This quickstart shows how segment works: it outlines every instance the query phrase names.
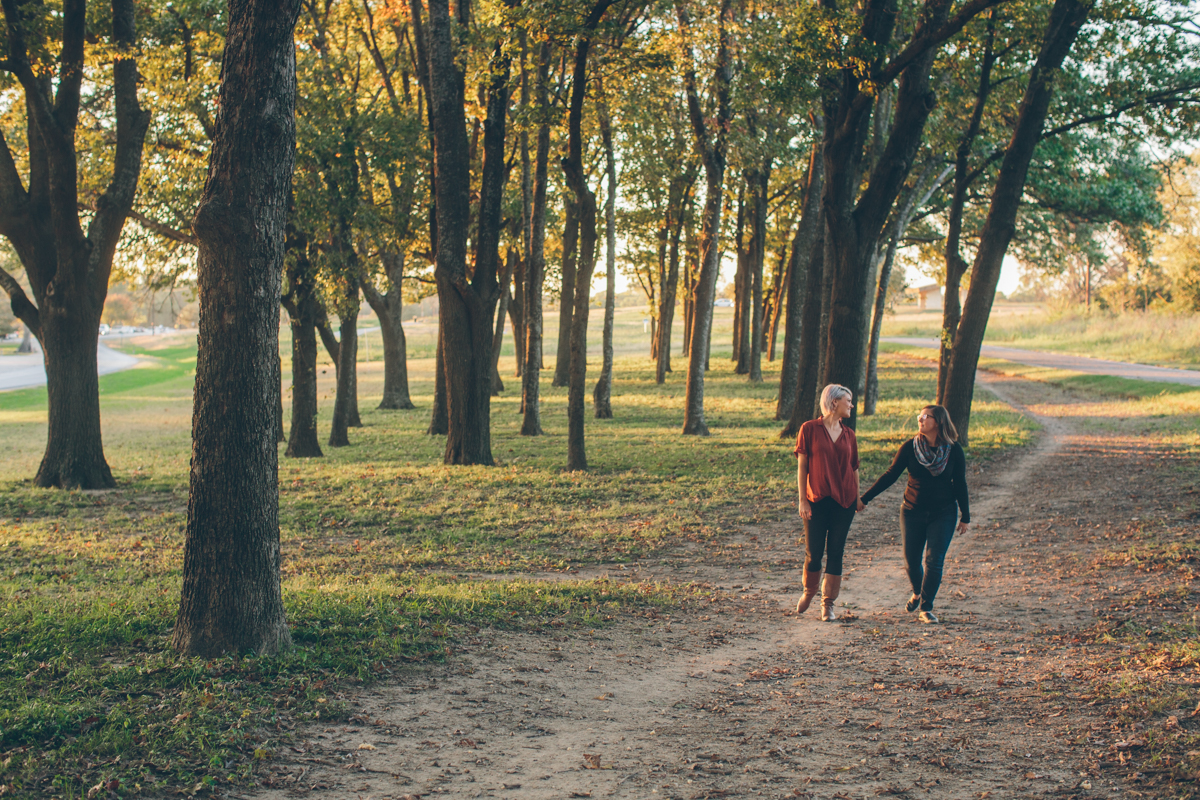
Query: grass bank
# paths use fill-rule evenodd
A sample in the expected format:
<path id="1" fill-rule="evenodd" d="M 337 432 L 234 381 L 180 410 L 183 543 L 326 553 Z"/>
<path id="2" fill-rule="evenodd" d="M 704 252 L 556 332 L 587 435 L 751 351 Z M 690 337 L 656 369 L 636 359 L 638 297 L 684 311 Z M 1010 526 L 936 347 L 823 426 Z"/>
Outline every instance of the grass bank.
<path id="1" fill-rule="evenodd" d="M 612 420 L 588 420 L 589 473 L 566 473 L 566 392 L 542 383 L 544 437 L 522 437 L 514 387 L 493 402 L 493 468 L 448 468 L 440 463 L 444 440 L 425 435 L 432 392 L 432 361 L 411 361 L 414 411 L 375 411 L 382 388 L 381 363 L 362 363 L 358 387 L 364 427 L 350 431 L 352 444 L 312 460 L 280 459 L 280 489 L 284 595 L 296 648 L 282 658 L 232 657 L 208 661 L 178 658 L 168 648 L 179 588 L 186 506 L 194 343 L 169 339 L 140 341 L 141 368 L 100 378 L 106 452 L 120 487 L 111 492 L 58 492 L 31 486 L 45 438 L 45 389 L 0 394 L 0 445 L 8 456 L 0 466 L 0 651 L 0 784 L 16 796 L 151 795 L 254 783 L 256 771 L 305 719 L 351 719 L 356 688 L 424 660 L 448 658 L 458 638 L 473 628 L 576 631 L 705 599 L 705 587 L 572 579 L 579 565 L 665 558 L 686 541 L 718 552 L 742 522 L 794 513 L 794 461 L 773 417 L 777 373 L 768 368 L 766 383 L 752 386 L 717 353 L 705 390 L 710 438 L 681 437 L 684 374 L 681 359 L 665 385 L 656 385 L 648 358 L 618 358 Z M 899 442 L 911 435 L 917 410 L 933 395 L 934 375 L 926 366 L 890 357 L 883 360 L 880 412 L 859 426 L 864 474 L 878 474 Z M 978 398 L 971 458 L 988 459 L 1031 440 L 1029 420 L 994 400 Z M 331 370 L 321 378 L 321 432 L 327 432 L 333 387 Z M 556 580 L 534 580 L 530 573 L 555 573 Z"/>
<path id="2" fill-rule="evenodd" d="M 985 336 L 986 343 L 1136 363 L 1193 369 L 1200 369 L 1200 325 L 1196 325 L 1196 315 L 1166 311 L 1110 313 L 1097 310 L 1090 313 L 1079 309 L 1055 310 L 1031 304 L 1010 304 L 1001 302 L 994 307 Z M 885 317 L 883 335 L 940 338 L 941 312 L 920 312 L 902 308 L 898 314 Z"/>

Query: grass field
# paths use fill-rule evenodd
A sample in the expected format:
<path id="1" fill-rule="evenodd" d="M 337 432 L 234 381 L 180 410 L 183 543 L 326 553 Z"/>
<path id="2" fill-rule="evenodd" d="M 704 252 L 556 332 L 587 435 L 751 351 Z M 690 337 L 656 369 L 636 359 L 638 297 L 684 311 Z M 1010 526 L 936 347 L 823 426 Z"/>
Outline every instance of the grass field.
<path id="1" fill-rule="evenodd" d="M 1037 304 L 996 303 L 990 318 L 985 341 L 994 344 L 1122 361 L 1194 369 L 1200 369 L 1200 327 L 1194 314 L 1168 312 L 1127 312 L 1118 314 L 1096 311 L 1090 315 L 1080 310 L 1054 311 Z M 884 317 L 883 336 L 940 337 L 941 311 L 918 312 L 915 308 L 902 307 L 897 314 Z"/>
<path id="2" fill-rule="evenodd" d="M 351 447 L 327 450 L 323 459 L 279 461 L 284 595 L 296 648 L 282 658 L 232 657 L 207 661 L 177 658 L 168 648 L 179 588 L 186 505 L 195 342 L 176 336 L 129 343 L 144 360 L 139 368 L 100 378 L 106 452 L 120 487 L 110 492 L 53 492 L 31 486 L 45 440 L 45 390 L 0 393 L 0 598 L 4 611 L 0 647 L 0 784 L 13 796 L 85 796 L 97 786 L 125 794 L 199 791 L 219 783 L 244 785 L 300 719 L 349 719 L 353 688 L 392 673 L 411 660 L 447 658 L 457 637 L 472 628 L 585 630 L 630 615 L 656 615 L 705 598 L 705 587 L 574 580 L 569 570 L 580 565 L 655 558 L 690 540 L 713 550 L 737 547 L 724 537 L 744 522 L 794 514 L 794 460 L 773 419 L 777 374 L 772 367 L 760 386 L 734 374 L 718 340 L 706 389 L 706 415 L 714 435 L 704 439 L 680 436 L 685 362 L 659 387 L 648 358 L 625 354 L 617 359 L 613 420 L 588 420 L 589 473 L 565 473 L 566 393 L 542 378 L 544 437 L 520 437 L 515 381 L 492 403 L 494 468 L 450 468 L 441 464 L 442 439 L 425 435 L 432 390 L 432 359 L 409 361 L 416 411 L 377 411 L 383 368 L 377 359 L 360 365 L 359 389 L 364 428 L 351 430 Z M 859 425 L 864 475 L 881 472 L 897 444 L 912 433 L 915 413 L 933 394 L 934 372 L 916 362 L 889 356 L 883 361 L 880 412 Z M 971 458 L 986 459 L 1031 440 L 1028 419 L 982 396 L 974 414 Z M 641 316 L 626 315 L 617 340 L 626 353 L 640 346 Z M 322 377 L 320 431 L 327 432 L 333 387 L 331 369 Z M 528 574 L 548 572 L 560 579 L 540 582 Z"/>

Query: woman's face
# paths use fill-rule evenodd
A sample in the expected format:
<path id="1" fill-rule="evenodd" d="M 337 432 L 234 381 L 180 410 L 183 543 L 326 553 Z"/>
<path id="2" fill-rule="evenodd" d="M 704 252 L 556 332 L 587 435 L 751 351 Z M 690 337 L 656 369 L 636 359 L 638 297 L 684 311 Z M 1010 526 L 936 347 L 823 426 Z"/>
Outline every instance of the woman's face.
<path id="1" fill-rule="evenodd" d="M 918 417 L 918 422 L 919 432 L 928 438 L 936 439 L 939 430 L 939 426 L 932 414 L 931 410 L 926 409 L 921 411 Z"/>
<path id="2" fill-rule="evenodd" d="M 843 396 L 836 400 L 833 405 L 833 416 L 837 419 L 849 418 L 853 410 L 853 398 L 850 396 Z"/>

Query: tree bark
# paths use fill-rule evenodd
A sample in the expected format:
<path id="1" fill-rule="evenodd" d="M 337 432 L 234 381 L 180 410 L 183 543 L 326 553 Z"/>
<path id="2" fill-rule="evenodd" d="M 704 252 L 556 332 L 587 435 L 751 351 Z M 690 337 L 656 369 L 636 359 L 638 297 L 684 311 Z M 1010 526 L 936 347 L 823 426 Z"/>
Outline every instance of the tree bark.
<path id="1" fill-rule="evenodd" d="M 768 157 L 762 165 L 753 172 L 752 179 L 747 181 L 750 197 L 750 236 L 748 257 L 750 314 L 749 329 L 748 373 L 750 382 L 759 383 L 763 382 L 762 370 L 763 330 L 764 326 L 763 303 L 763 278 L 766 250 L 766 224 L 768 212 L 768 192 L 773 159 Z"/>
<path id="2" fill-rule="evenodd" d="M 496 318 L 495 332 L 493 336 L 491 356 L 492 360 L 492 377 L 491 392 L 494 397 L 505 390 L 498 368 L 498 363 L 502 347 L 504 327 L 511 300 L 509 285 L 512 279 L 516 264 L 521 259 L 516 249 L 510 249 L 507 254 L 505 270 L 500 282 L 501 287 Z"/>
<path id="3" fill-rule="evenodd" d="M 823 179 L 823 165 L 820 144 L 816 144 L 810 154 L 802 213 L 793 241 L 788 274 L 784 344 L 781 366 L 781 381 L 775 420 L 787 420 L 791 418 L 798 395 L 801 372 L 802 354 L 813 342 L 803 339 L 805 312 L 811 313 L 815 304 L 816 319 L 812 329 L 819 330 L 819 297 L 814 304 L 813 296 L 820 290 L 821 278 L 819 272 L 814 278 L 811 273 L 812 265 L 817 258 L 822 240 L 820 228 L 820 201 Z"/>
<path id="4" fill-rule="evenodd" d="M 587 185 L 582 162 L 582 115 L 587 86 L 587 65 L 591 42 L 591 34 L 606 11 L 617 0 L 596 0 L 583 24 L 574 55 L 572 86 L 568 117 L 568 152 L 562 163 L 567 185 L 574 194 L 579 234 L 579 252 L 574 284 L 574 305 L 571 316 L 568 397 L 568 471 L 587 470 L 585 434 L 585 390 L 587 358 L 587 327 L 590 305 L 590 287 L 595 264 L 595 251 L 597 240 L 597 207 L 595 195 Z"/>
<path id="5" fill-rule="evenodd" d="M 736 255 L 736 270 L 734 280 L 735 291 L 732 351 L 731 359 L 735 364 L 735 374 L 744 375 L 749 373 L 749 352 L 750 346 L 748 321 L 750 300 L 749 293 L 749 257 L 745 237 L 747 210 L 745 180 L 738 194 L 738 212 L 734 240 Z"/>
<path id="6" fill-rule="evenodd" d="M 291 423 L 285 455 L 289 457 L 322 457 L 317 434 L 317 419 L 318 409 L 316 320 L 320 306 L 313 277 L 313 267 L 308 257 L 306 238 L 289 225 L 286 244 L 291 257 L 287 263 L 287 279 L 288 291 L 282 296 L 282 303 L 287 308 L 292 338 L 292 360 Z"/>
<path id="7" fill-rule="evenodd" d="M 606 294 L 604 318 L 601 373 L 593 392 L 594 413 L 597 419 L 611 419 L 613 415 L 611 405 L 611 393 L 613 369 L 613 329 L 615 317 L 616 230 L 615 209 L 617 186 L 615 152 L 607 104 L 602 102 L 597 107 L 606 162 L 607 193 L 605 211 L 606 273 Z"/>
<path id="8" fill-rule="evenodd" d="M 1031 160 L 1042 133 L 1054 89 L 1054 80 L 1093 5 L 1079 0 L 1057 0 L 1052 8 L 1038 57 L 1033 67 L 1020 107 L 1013 135 L 1005 150 L 972 268 L 972 280 L 955 339 L 942 404 L 946 407 L 964 445 L 969 442 L 969 424 L 975 377 L 981 345 L 995 295 L 1003 259 L 1015 231 L 1015 223 Z"/>
<path id="9" fill-rule="evenodd" d="M 832 276 L 829 325 L 822 378 L 823 384 L 838 383 L 856 391 L 863 385 L 868 334 L 869 282 L 877 256 L 879 239 L 897 195 L 910 170 L 927 121 L 937 101 L 928 81 L 937 48 L 929 47 L 908 61 L 901 74 L 892 129 L 860 194 L 860 187 L 874 98 L 864 90 L 858 65 L 839 74 L 839 87 L 826 95 L 825 194 L 823 198 L 828 249 L 826 266 Z M 890 42 L 896 14 L 874 2 L 863 18 L 864 37 L 867 41 Z M 951 4 L 942 0 L 929 0 L 913 39 L 922 42 L 928 31 L 942 30 Z M 856 426 L 857 403 L 848 424 Z"/>
<path id="10" fill-rule="evenodd" d="M 13 312 L 40 343 L 47 377 L 48 423 L 46 450 L 33 483 L 42 487 L 98 489 L 116 485 L 103 453 L 96 358 L 98 326 L 103 309 L 114 254 L 138 184 L 143 144 L 151 116 L 138 105 L 135 6 L 132 0 L 112 1 L 112 95 L 115 113 L 115 135 L 110 182 L 94 201 L 86 233 L 80 219 L 76 134 L 90 29 L 85 1 L 64 4 L 54 21 L 61 34 L 61 50 L 43 66 L 58 71 L 50 74 L 32 64 L 26 38 L 30 22 L 22 17 L 35 9 L 29 4 L 5 0 L 6 46 L 5 69 L 24 94 L 25 132 L 29 184 L 25 186 L 5 135 L 0 133 L 0 233 L 9 241 L 28 277 L 33 300 L 8 272 L 0 268 L 0 285 L 8 294 Z M 34 41 L 31 48 L 40 50 L 52 42 Z"/>
<path id="11" fill-rule="evenodd" d="M 683 435 L 709 435 L 704 418 L 704 373 L 707 368 L 717 278 L 719 273 L 720 241 L 724 178 L 727 156 L 727 137 L 731 118 L 731 94 L 732 72 L 729 28 L 732 21 L 732 0 L 722 0 L 720 15 L 713 89 L 716 95 L 716 113 L 711 131 L 699 97 L 694 66 L 689 62 L 685 70 L 685 86 L 690 120 L 695 138 L 696 149 L 704 166 L 706 181 L 706 196 L 700 240 L 701 261 L 694 299 L 695 305 L 690 346 Z M 689 39 L 690 19 L 684 0 L 676 0 L 676 12 L 685 41 Z"/>
<path id="12" fill-rule="evenodd" d="M 198 283 L 201 306 L 193 420 L 193 443 L 181 599 L 173 636 L 173 647 L 184 654 L 208 658 L 243 652 L 274 653 L 291 646 L 280 589 L 277 453 L 273 415 L 279 385 L 272 353 L 278 351 L 280 288 L 295 139 L 295 62 L 293 32 L 300 3 L 231 0 L 219 98 L 218 133 L 211 152 L 207 180 L 193 227 L 199 242 Z"/>
<path id="13" fill-rule="evenodd" d="M 439 325 L 438 336 L 435 354 L 435 371 L 434 396 L 431 411 L 431 420 L 427 431 L 427 435 L 447 435 L 449 429 L 445 363 L 441 320 L 439 315 Z"/>
<path id="14" fill-rule="evenodd" d="M 340 323 L 339 355 L 336 372 L 337 376 L 335 400 L 328 443 L 331 447 L 349 446 L 348 427 L 358 427 L 352 424 L 357 411 L 356 381 L 357 341 L 357 303 L 351 310 L 339 315 Z"/>
<path id="15" fill-rule="evenodd" d="M 411 400 L 407 371 L 407 356 L 406 339 L 402 324 L 403 300 L 402 286 L 405 257 L 404 253 L 386 253 L 382 256 L 385 272 L 390 288 L 386 294 L 380 293 L 370 281 L 363 281 L 363 293 L 380 322 L 384 353 L 384 379 L 383 396 L 378 409 L 395 410 L 416 408 Z"/>
<path id="16" fill-rule="evenodd" d="M 571 319 L 573 309 L 576 280 L 580 218 L 581 211 L 577 200 L 568 198 L 566 202 L 564 230 L 562 241 L 561 284 L 559 303 L 559 321 L 555 368 L 552 385 L 558 387 L 568 386 L 569 382 Z"/>
<path id="17" fill-rule="evenodd" d="M 673 178 L 669 187 L 667 213 L 663 228 L 667 236 L 666 249 L 667 268 L 661 280 L 658 325 L 656 332 L 656 383 L 661 384 L 665 382 L 666 373 L 672 371 L 670 361 L 673 324 L 679 280 L 681 254 L 680 250 L 685 216 L 688 210 L 695 173 L 690 170 Z"/>
<path id="18" fill-rule="evenodd" d="M 796 386 L 796 393 L 788 423 L 779 435 L 783 439 L 794 438 L 803 423 L 813 418 L 819 408 L 820 372 L 822 358 L 825 351 L 825 342 L 822 336 L 826 329 L 821 323 L 823 306 L 827 305 L 825 291 L 809 289 L 805 294 L 801 311 L 800 330 L 800 350 Z M 826 272 L 828 268 L 825 226 L 822 209 L 817 224 L 816 239 L 806 273 L 808 286 L 823 287 L 827 285 Z"/>
<path id="19" fill-rule="evenodd" d="M 529 235 L 530 255 L 526 271 L 526 305 L 525 312 L 526 344 L 524 373 L 522 377 L 522 401 L 523 415 L 521 436 L 537 436 L 542 434 L 540 422 L 540 371 L 542 367 L 543 318 L 542 298 L 545 269 L 544 251 L 550 133 L 549 123 L 546 118 L 549 112 L 548 81 L 552 50 L 547 42 L 540 48 L 536 95 L 538 112 L 543 122 L 539 125 L 536 147 Z"/>
<path id="20" fill-rule="evenodd" d="M 437 281 L 447 404 L 448 429 L 444 463 L 493 465 L 490 434 L 490 394 L 492 325 L 499 289 L 497 281 L 498 244 L 504 176 L 503 151 L 508 99 L 509 62 L 498 46 L 492 61 L 492 83 L 488 89 L 474 270 L 468 278 L 466 237 L 470 228 L 470 166 L 464 106 L 464 80 L 447 0 L 430 0 L 427 49 L 429 62 L 430 110 L 433 122 L 437 176 L 437 243 L 435 277 Z M 458 5 L 459 16 L 467 14 L 465 1 Z"/>

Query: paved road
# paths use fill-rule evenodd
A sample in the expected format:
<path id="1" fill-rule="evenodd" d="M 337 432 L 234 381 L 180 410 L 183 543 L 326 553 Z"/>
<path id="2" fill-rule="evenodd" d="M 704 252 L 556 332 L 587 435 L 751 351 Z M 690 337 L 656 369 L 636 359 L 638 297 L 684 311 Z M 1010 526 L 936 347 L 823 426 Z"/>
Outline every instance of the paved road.
<path id="1" fill-rule="evenodd" d="M 44 385 L 47 380 L 41 352 L 32 354 L 0 356 L 0 391 L 10 390 Z M 138 363 L 138 358 L 114 350 L 100 342 L 98 349 L 98 374 L 102 375 L 124 370 L 132 367 Z"/>
<path id="2" fill-rule="evenodd" d="M 1028 365 L 1067 370 L 1088 374 L 1104 375 L 1144 381 L 1174 383 L 1200 387 L 1200 371 L 1179 369 L 1112 361 L 1093 358 L 1051 353 L 984 344 L 981 349 L 982 356 L 1002 359 Z M 939 348 L 939 340 L 930 338 L 884 337 L 881 341 L 921 347 Z"/>

